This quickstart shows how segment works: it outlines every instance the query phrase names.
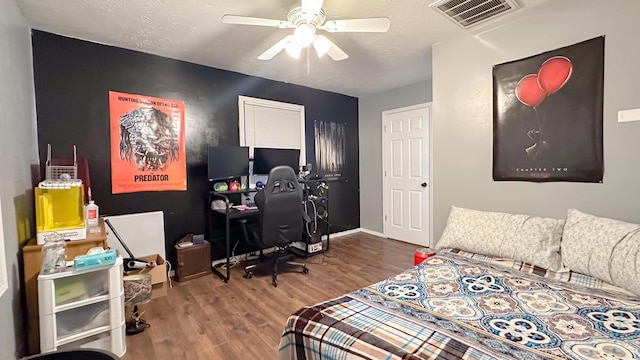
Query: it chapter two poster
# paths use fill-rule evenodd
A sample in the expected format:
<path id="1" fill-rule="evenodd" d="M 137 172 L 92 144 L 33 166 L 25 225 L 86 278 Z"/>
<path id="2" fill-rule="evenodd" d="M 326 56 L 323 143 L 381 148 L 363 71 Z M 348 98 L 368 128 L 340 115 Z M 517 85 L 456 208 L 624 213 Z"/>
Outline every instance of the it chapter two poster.
<path id="1" fill-rule="evenodd" d="M 542 182 L 557 181 L 590 182 L 594 183 L 603 182 L 603 86 L 604 70 L 604 36 L 593 39 L 519 60 L 493 66 L 493 179 L 498 181 L 513 180 Z"/>

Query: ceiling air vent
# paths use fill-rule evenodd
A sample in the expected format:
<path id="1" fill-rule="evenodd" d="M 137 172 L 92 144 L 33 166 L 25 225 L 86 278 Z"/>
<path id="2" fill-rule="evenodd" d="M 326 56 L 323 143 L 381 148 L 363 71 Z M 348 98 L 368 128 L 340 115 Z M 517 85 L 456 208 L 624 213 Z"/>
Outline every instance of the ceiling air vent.
<path id="1" fill-rule="evenodd" d="M 430 7 L 441 13 L 448 18 L 464 28 L 468 28 L 490 20 L 501 15 L 506 14 L 519 8 L 521 6 L 514 0 L 440 0 L 430 5 Z"/>

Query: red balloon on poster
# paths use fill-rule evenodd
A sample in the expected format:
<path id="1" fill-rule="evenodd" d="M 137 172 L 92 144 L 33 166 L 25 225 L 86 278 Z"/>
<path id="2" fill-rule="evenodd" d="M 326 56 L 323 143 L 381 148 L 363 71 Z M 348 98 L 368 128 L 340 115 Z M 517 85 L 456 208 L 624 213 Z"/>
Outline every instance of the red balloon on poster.
<path id="1" fill-rule="evenodd" d="M 542 64 L 538 72 L 538 82 L 541 89 L 548 95 L 555 93 L 563 87 L 569 79 L 571 75 L 573 66 L 571 62 L 568 58 L 561 56 L 556 56 L 548 59 Z"/>
<path id="2" fill-rule="evenodd" d="M 538 86 L 538 76 L 535 74 L 530 74 L 525 76 L 520 80 L 516 86 L 516 96 L 520 102 L 525 105 L 536 108 L 545 99 L 546 95 L 545 91 Z"/>

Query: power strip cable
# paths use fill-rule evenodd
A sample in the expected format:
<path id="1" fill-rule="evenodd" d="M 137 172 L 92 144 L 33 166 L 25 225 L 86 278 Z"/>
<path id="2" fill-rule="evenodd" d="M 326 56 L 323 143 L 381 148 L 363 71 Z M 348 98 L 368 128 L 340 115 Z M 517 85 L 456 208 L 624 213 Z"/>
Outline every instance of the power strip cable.
<path id="1" fill-rule="evenodd" d="M 316 205 L 311 196 L 305 201 L 304 206 L 305 213 L 308 213 L 308 210 L 307 203 L 311 203 L 313 210 L 314 227 L 313 234 L 316 234 L 318 230 L 317 218 L 318 218 L 317 208 Z M 309 238 L 313 237 L 309 227 L 310 223 L 311 222 L 309 222 L 305 224 L 306 231 Z"/>
<path id="2" fill-rule="evenodd" d="M 234 268 L 240 261 L 235 256 L 235 251 L 239 243 L 239 241 L 236 241 L 236 243 L 233 248 L 232 251 L 231 258 L 229 262 L 229 269 Z M 222 269 L 226 269 L 226 263 L 224 263 L 219 267 Z"/>

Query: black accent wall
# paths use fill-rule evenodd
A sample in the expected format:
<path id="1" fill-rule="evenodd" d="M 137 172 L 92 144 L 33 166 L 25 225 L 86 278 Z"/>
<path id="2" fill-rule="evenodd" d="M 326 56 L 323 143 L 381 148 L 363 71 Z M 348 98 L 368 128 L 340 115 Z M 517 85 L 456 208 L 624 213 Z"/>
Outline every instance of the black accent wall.
<path id="1" fill-rule="evenodd" d="M 173 260 L 173 245 L 186 233 L 207 233 L 205 195 L 209 185 L 206 174 L 207 146 L 230 146 L 239 144 L 238 113 L 238 95 L 305 105 L 307 161 L 315 165 L 314 132 L 314 120 L 332 121 L 346 123 L 346 160 L 344 176 L 340 181 L 331 183 L 330 219 L 333 233 L 359 227 L 358 128 L 358 98 L 246 75 L 124 49 L 92 43 L 34 30 L 32 34 L 33 60 L 36 95 L 38 143 L 43 175 L 47 143 L 52 145 L 54 157 L 70 157 L 74 143 L 80 157 L 88 158 L 93 198 L 99 206 L 102 215 L 116 215 L 160 210 L 164 212 L 167 256 Z M 111 181 L 109 147 L 109 113 L 108 94 L 109 90 L 185 101 L 185 132 L 187 159 L 187 191 L 147 192 L 124 194 L 111 194 Z M 214 247 L 222 241 L 219 222 L 214 222 L 211 237 Z M 222 253 L 214 251 L 214 258 L 220 258 Z"/>

